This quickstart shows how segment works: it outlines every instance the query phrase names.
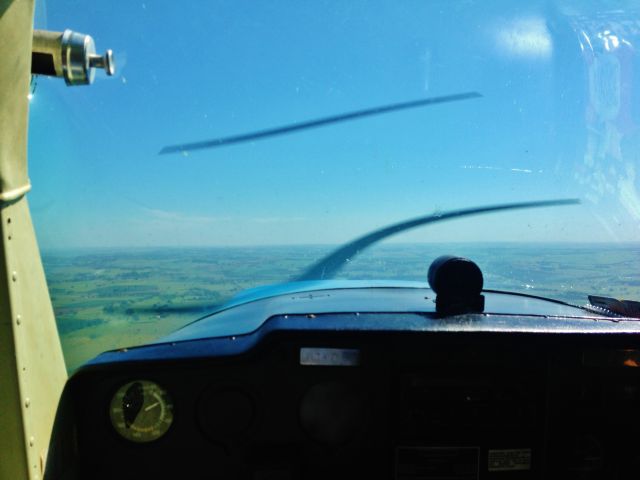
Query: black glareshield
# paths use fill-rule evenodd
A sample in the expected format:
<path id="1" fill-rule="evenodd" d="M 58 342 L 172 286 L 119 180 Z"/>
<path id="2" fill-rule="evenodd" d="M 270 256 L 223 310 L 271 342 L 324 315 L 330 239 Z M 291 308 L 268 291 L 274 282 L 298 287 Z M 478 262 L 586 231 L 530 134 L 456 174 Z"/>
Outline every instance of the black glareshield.
<path id="1" fill-rule="evenodd" d="M 481 294 L 483 286 L 483 276 L 481 270 L 475 263 L 468 259 L 449 255 L 439 257 L 433 261 L 428 270 L 428 281 L 430 286 L 436 294 L 436 312 L 442 315 L 452 315 L 468 313 L 481 313 L 484 309 L 484 298 Z"/>

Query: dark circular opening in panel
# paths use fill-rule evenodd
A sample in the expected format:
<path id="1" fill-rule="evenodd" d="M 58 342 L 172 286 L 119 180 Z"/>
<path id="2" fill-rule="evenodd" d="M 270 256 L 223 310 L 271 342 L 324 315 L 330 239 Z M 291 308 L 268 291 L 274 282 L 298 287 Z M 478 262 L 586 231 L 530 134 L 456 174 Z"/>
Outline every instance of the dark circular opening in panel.
<path id="1" fill-rule="evenodd" d="M 237 389 L 209 388 L 202 396 L 198 405 L 198 421 L 203 431 L 209 438 L 226 443 L 237 441 L 246 436 L 253 423 L 255 415 L 255 409 L 253 399 L 246 393 Z"/>
<path id="2" fill-rule="evenodd" d="M 311 438 L 321 443 L 331 445 L 338 445 L 343 444 L 350 440 L 357 432 L 361 430 L 364 423 L 365 407 L 362 394 L 359 390 L 352 386 L 336 382 L 325 382 L 309 388 L 303 397 L 300 406 L 300 420 L 303 429 Z"/>

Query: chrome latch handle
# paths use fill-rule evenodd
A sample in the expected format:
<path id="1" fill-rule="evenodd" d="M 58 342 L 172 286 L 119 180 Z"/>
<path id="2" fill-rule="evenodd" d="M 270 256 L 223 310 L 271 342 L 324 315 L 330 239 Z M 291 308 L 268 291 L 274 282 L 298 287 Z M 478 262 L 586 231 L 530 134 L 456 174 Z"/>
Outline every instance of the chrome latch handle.
<path id="1" fill-rule="evenodd" d="M 103 56 L 96 54 L 95 42 L 91 36 L 66 29 L 64 32 L 54 32 L 39 30 L 34 31 L 32 55 L 32 74 L 55 76 L 64 78 L 66 83 L 70 86 L 91 84 L 95 77 L 95 68 L 104 69 L 107 75 L 111 76 L 115 74 L 115 63 L 112 50 L 107 50 Z"/>

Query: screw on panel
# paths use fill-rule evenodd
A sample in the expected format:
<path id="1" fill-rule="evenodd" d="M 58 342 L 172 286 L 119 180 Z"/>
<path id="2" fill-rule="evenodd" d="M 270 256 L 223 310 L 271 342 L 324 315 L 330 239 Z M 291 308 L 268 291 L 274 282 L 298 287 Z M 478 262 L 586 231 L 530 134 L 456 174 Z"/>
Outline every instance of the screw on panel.
<path id="1" fill-rule="evenodd" d="M 17 315 L 16 318 L 16 324 L 19 325 L 21 324 L 21 315 Z"/>
<path id="2" fill-rule="evenodd" d="M 12 279 L 14 282 L 17 281 L 17 273 L 18 272 L 14 271 L 12 273 Z"/>
<path id="3" fill-rule="evenodd" d="M 34 446 L 35 442 L 35 440 L 33 436 L 32 435 L 29 439 L 29 446 L 32 447 Z"/>
<path id="4" fill-rule="evenodd" d="M 30 405 L 30 398 L 27 397 L 25 400 L 25 406 L 27 409 Z"/>

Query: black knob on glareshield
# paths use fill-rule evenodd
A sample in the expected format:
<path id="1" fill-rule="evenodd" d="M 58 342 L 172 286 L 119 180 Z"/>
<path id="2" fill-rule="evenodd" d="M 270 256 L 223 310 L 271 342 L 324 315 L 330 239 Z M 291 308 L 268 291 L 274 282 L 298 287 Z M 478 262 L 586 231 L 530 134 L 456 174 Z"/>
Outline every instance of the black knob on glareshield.
<path id="1" fill-rule="evenodd" d="M 452 294 L 461 295 L 479 295 L 483 287 L 483 277 L 480 268 L 472 261 L 462 257 L 458 257 L 449 255 L 445 255 L 434 260 L 430 266 L 428 273 L 428 282 L 432 289 L 438 294 L 448 295 Z"/>
<path id="2" fill-rule="evenodd" d="M 467 313 L 476 313 L 484 311 L 484 298 L 481 294 L 483 286 L 483 277 L 480 268 L 472 261 L 464 258 L 447 255 L 438 258 L 432 262 L 428 272 L 428 280 L 429 284 L 436 294 L 436 311 L 441 314 L 448 315 Z"/>

